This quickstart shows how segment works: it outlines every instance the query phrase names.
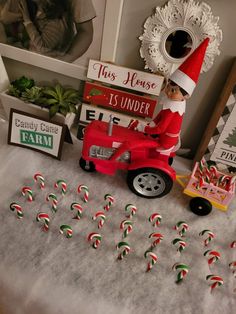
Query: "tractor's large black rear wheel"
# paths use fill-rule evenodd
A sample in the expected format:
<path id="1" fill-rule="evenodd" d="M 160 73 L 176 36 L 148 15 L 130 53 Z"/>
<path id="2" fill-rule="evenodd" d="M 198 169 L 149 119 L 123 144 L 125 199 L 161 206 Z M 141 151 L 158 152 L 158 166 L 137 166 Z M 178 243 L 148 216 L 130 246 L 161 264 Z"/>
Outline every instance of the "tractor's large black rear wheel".
<path id="1" fill-rule="evenodd" d="M 171 177 L 163 171 L 158 169 L 152 168 L 139 168 L 141 169 L 132 170 L 128 171 L 127 182 L 128 186 L 132 192 L 139 196 L 146 198 L 159 198 L 169 193 L 173 185 L 173 181 Z"/>

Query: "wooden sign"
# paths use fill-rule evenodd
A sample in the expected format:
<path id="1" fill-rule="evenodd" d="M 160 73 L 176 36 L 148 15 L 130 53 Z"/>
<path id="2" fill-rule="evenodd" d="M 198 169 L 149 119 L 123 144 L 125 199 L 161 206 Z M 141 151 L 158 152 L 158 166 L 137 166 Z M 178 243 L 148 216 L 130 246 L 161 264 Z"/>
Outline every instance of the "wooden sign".
<path id="1" fill-rule="evenodd" d="M 157 102 L 157 100 L 149 97 L 145 97 L 134 94 L 129 93 L 119 90 L 110 88 L 100 85 L 86 82 L 85 85 L 83 97 L 83 100 L 91 103 L 94 105 L 99 105 L 103 106 L 108 107 L 113 110 L 123 111 L 135 115 L 135 116 L 148 117 L 152 118 Z"/>
<path id="2" fill-rule="evenodd" d="M 8 144 L 10 144 L 27 148 L 38 151 L 51 156 L 55 158 L 60 159 L 61 155 L 62 147 L 64 141 L 66 126 L 62 124 L 49 122 L 45 119 L 38 118 L 37 116 L 26 113 L 15 109 L 11 109 L 10 112 L 9 126 L 8 137 Z"/>
<path id="3" fill-rule="evenodd" d="M 81 140 L 83 140 L 84 129 L 86 125 L 88 125 L 91 121 L 96 120 L 104 121 L 109 123 L 110 118 L 111 113 L 113 117 L 113 123 L 116 124 L 126 127 L 128 127 L 129 124 L 132 119 L 134 119 L 133 117 L 120 113 L 105 109 L 91 105 L 86 104 L 82 104 L 81 109 L 78 128 L 77 138 Z M 137 120 L 141 121 L 145 120 L 141 118 L 137 118 Z"/>
<path id="4" fill-rule="evenodd" d="M 233 104 L 234 106 L 232 112 L 231 112 L 216 144 L 210 159 L 216 162 L 225 164 L 234 167 L 236 167 L 236 104 L 235 106 L 236 98 L 236 94 L 231 94 L 228 100 L 228 105 Z M 236 92 L 236 87 L 235 90 Z"/>
<path id="5" fill-rule="evenodd" d="M 105 83 L 137 91 L 149 94 L 158 96 L 160 93 L 164 78 L 165 77 L 155 74 L 153 74 L 123 67 L 90 59 L 89 64 L 87 75 L 88 78 Z"/>

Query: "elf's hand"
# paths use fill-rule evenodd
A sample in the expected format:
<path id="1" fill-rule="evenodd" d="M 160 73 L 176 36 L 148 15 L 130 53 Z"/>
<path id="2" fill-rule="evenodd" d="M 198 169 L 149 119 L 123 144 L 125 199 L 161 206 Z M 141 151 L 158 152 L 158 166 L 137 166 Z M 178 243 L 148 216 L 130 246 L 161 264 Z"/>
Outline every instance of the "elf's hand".
<path id="1" fill-rule="evenodd" d="M 138 124 L 136 128 L 136 130 L 140 132 L 144 132 L 144 131 L 146 124 L 142 123 L 143 122 L 138 122 Z"/>

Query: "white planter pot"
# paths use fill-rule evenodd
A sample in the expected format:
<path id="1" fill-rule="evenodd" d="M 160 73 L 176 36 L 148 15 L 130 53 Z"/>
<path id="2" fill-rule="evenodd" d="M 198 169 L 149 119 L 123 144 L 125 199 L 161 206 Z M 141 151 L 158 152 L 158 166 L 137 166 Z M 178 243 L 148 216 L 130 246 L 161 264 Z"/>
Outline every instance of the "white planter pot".
<path id="1" fill-rule="evenodd" d="M 32 114 L 44 119 L 49 119 L 49 113 L 48 109 L 35 105 L 34 104 L 25 102 L 15 97 L 9 95 L 5 92 L 1 92 L 3 93 L 0 93 L 0 97 L 7 119 L 9 119 L 10 111 L 11 108 L 25 112 Z M 57 122 L 62 123 L 67 125 L 69 129 L 70 129 L 73 124 L 75 117 L 75 113 L 68 113 L 65 118 L 62 114 L 57 113 L 51 120 L 53 122 Z"/>

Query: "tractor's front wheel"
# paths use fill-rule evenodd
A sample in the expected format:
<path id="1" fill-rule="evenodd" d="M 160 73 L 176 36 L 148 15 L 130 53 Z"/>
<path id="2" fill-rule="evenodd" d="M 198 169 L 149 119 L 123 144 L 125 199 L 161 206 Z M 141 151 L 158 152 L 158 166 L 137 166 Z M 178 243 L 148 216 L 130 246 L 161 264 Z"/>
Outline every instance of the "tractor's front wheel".
<path id="1" fill-rule="evenodd" d="M 79 163 L 81 168 L 85 171 L 90 172 L 94 172 L 96 170 L 95 167 L 94 163 L 92 161 L 88 161 L 81 157 Z"/>
<path id="2" fill-rule="evenodd" d="M 163 171 L 158 169 L 152 168 L 139 168 L 141 169 L 132 170 L 128 171 L 127 182 L 128 186 L 132 192 L 139 196 L 146 198 L 159 198 L 169 193 L 173 185 L 173 181 L 171 177 Z"/>

